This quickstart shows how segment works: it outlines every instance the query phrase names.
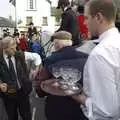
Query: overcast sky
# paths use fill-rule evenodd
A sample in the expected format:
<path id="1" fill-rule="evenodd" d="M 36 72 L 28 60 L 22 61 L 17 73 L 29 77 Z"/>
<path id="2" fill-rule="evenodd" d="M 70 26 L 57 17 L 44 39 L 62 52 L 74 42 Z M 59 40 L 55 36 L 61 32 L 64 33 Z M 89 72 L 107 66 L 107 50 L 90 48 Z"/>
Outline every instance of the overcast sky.
<path id="1" fill-rule="evenodd" d="M 51 0 L 53 5 L 56 6 L 57 5 L 57 1 L 59 0 Z"/>
<path id="2" fill-rule="evenodd" d="M 10 11 L 9 6 L 9 0 L 0 0 L 0 16 L 7 17 L 9 16 L 9 9 Z"/>
<path id="3" fill-rule="evenodd" d="M 10 13 L 9 0 L 0 0 L 0 18 L 1 16 L 4 17 L 8 18 L 10 14 L 8 13 Z M 58 0 L 51 0 L 53 4 L 52 5 L 56 6 Z"/>

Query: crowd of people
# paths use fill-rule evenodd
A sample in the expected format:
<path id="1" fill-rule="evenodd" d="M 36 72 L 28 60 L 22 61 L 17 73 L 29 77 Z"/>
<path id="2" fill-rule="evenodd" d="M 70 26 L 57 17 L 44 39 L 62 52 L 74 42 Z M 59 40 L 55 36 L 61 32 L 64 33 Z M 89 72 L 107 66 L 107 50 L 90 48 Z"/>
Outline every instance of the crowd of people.
<path id="1" fill-rule="evenodd" d="M 22 120 L 32 120 L 31 109 L 30 101 L 29 96 L 33 88 L 32 83 L 34 80 L 35 84 L 35 90 L 39 97 L 45 97 L 45 114 L 47 120 L 120 120 L 120 61 L 119 63 L 120 55 L 120 35 L 119 30 L 115 27 L 115 23 L 117 10 L 113 0 L 90 0 L 86 2 L 85 6 L 78 6 L 76 9 L 76 5 L 73 1 L 69 3 L 69 0 L 59 0 L 57 9 L 62 9 L 61 22 L 60 28 L 51 36 L 51 41 L 53 44 L 51 55 L 45 57 L 44 50 L 41 45 L 38 32 L 33 23 L 30 23 L 30 26 L 28 30 L 27 36 L 23 33 L 19 34 L 18 30 L 15 31 L 13 36 L 7 35 L 3 36 L 0 41 L 0 109 L 0 120 L 18 120 L 18 114 L 21 116 Z M 78 82 L 81 86 L 82 91 L 70 95 L 64 94 L 63 96 L 58 94 L 56 88 L 60 88 L 63 92 L 66 89 L 62 86 L 59 81 L 62 81 L 64 77 L 69 80 L 67 82 L 69 83 L 71 78 L 68 78 L 68 74 L 72 74 L 73 71 L 70 71 L 67 75 L 66 68 L 74 69 L 78 70 L 81 77 Z M 86 42 L 83 41 L 90 39 L 97 38 L 97 43 L 92 42 L 92 44 L 86 46 Z M 47 88 L 51 87 L 53 94 L 48 90 L 44 90 L 44 84 L 49 83 Z M 61 69 L 65 71 L 63 73 L 59 72 Z M 78 15 L 76 14 L 76 10 L 78 11 Z M 28 64 L 32 61 L 32 65 Z"/>

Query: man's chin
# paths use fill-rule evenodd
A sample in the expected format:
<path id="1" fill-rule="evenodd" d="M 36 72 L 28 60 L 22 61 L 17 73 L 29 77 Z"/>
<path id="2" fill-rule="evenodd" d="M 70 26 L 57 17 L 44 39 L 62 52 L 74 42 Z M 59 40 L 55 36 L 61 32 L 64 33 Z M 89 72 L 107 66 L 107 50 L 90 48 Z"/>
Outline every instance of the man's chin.
<path id="1" fill-rule="evenodd" d="M 11 56 L 14 56 L 16 54 L 14 53 L 10 53 Z"/>

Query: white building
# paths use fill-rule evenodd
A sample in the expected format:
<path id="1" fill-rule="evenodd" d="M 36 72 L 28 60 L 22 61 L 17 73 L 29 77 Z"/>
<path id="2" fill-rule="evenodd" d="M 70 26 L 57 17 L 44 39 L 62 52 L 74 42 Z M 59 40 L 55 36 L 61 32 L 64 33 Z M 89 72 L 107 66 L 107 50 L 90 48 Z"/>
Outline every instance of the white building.
<path id="1" fill-rule="evenodd" d="M 22 31 L 26 30 L 29 23 L 32 22 L 34 23 L 34 27 L 35 25 L 38 29 L 39 30 L 41 26 L 43 30 L 47 30 L 52 32 L 54 31 L 54 27 L 55 21 L 54 17 L 51 17 L 51 4 L 50 0 L 16 0 L 16 5 L 16 6 L 15 8 L 12 4 L 11 9 L 11 16 L 15 19 L 17 20 L 17 26 L 20 31 Z M 15 1 L 15 0 L 11 0 L 11 1 Z"/>

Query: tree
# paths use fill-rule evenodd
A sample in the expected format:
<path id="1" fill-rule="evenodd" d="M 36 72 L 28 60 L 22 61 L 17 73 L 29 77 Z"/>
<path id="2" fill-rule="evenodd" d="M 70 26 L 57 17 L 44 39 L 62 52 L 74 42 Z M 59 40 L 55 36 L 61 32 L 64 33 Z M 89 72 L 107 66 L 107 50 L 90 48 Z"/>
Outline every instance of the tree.
<path id="1" fill-rule="evenodd" d="M 57 23 L 59 24 L 60 22 L 62 11 L 61 9 L 55 9 L 54 13 L 55 11 L 55 18 Z"/>

